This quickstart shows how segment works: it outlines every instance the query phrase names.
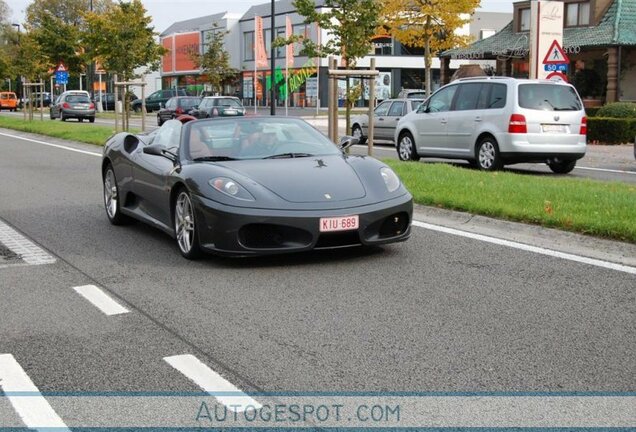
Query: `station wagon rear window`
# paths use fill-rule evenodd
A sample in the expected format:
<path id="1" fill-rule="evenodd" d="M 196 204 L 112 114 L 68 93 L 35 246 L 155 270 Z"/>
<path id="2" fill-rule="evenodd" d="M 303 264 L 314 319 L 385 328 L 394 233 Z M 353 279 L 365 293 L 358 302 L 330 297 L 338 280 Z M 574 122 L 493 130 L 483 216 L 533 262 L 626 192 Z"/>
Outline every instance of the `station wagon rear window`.
<path id="1" fill-rule="evenodd" d="M 572 87 L 564 85 L 546 84 L 524 84 L 518 86 L 519 106 L 528 109 L 550 111 L 578 111 L 582 109 L 582 104 L 576 92 Z"/>

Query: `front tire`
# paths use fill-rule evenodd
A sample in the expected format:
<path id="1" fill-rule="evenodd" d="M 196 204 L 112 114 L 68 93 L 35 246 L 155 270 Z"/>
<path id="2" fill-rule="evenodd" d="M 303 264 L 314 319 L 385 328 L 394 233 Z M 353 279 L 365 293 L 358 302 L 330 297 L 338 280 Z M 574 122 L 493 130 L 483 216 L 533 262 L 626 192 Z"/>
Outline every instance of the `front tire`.
<path id="1" fill-rule="evenodd" d="M 417 153 L 413 137 L 409 131 L 400 134 L 397 145 L 397 151 L 399 159 L 403 161 L 417 161 L 421 158 Z"/>
<path id="2" fill-rule="evenodd" d="M 572 161 L 560 161 L 552 160 L 547 163 L 549 167 L 554 173 L 559 174 L 565 174 L 570 173 L 574 169 L 576 164 L 576 160 Z"/>
<path id="3" fill-rule="evenodd" d="M 478 143 L 476 150 L 476 162 L 479 169 L 486 171 L 494 171 L 502 168 L 503 164 L 496 140 L 492 137 L 488 136 L 481 139 Z"/>
<path id="4" fill-rule="evenodd" d="M 103 181 L 104 203 L 107 216 L 111 224 L 116 225 L 123 225 L 130 221 L 129 218 L 121 213 L 120 200 L 119 192 L 114 170 L 111 164 L 108 164 L 104 172 Z"/>
<path id="5" fill-rule="evenodd" d="M 158 126 L 162 126 L 164 122 L 162 120 L 160 116 L 158 114 L 157 118 L 157 122 Z"/>
<path id="6" fill-rule="evenodd" d="M 174 205 L 174 210 L 173 214 L 175 235 L 178 247 L 182 255 L 186 258 L 191 260 L 200 257 L 201 253 L 194 210 L 189 193 L 184 189 L 178 192 Z"/>
<path id="7" fill-rule="evenodd" d="M 352 135 L 353 137 L 358 138 L 358 143 L 361 144 L 365 144 L 367 140 L 367 138 L 363 136 L 362 130 L 360 126 L 358 124 L 354 124 L 352 128 Z"/>

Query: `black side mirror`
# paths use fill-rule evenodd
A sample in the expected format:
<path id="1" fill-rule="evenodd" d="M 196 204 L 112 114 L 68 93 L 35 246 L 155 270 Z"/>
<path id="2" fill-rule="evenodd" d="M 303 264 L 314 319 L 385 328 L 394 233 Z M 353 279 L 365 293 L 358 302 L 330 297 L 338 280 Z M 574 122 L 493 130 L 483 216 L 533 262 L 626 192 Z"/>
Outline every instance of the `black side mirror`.
<path id="1" fill-rule="evenodd" d="M 359 139 L 352 136 L 344 136 L 340 138 L 339 143 L 339 147 L 341 150 L 345 150 L 353 145 L 358 144 L 359 140 Z"/>
<path id="2" fill-rule="evenodd" d="M 163 146 L 159 144 L 153 144 L 155 145 L 150 145 L 143 148 L 143 153 L 151 155 L 161 156 L 166 158 L 174 163 L 177 161 L 177 155 L 174 153 L 168 150 Z"/>

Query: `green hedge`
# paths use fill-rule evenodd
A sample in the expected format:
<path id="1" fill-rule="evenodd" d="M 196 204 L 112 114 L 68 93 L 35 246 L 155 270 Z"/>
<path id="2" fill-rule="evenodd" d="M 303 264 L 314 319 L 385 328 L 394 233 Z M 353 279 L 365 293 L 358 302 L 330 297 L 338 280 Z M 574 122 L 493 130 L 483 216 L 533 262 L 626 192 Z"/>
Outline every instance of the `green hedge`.
<path id="1" fill-rule="evenodd" d="M 595 117 L 600 109 L 602 108 L 600 107 L 587 107 L 589 108 L 585 108 L 586 115 L 589 117 Z"/>
<path id="2" fill-rule="evenodd" d="M 636 104 L 629 102 L 618 102 L 605 105 L 597 111 L 596 116 L 600 117 L 611 118 L 636 118 Z"/>
<path id="3" fill-rule="evenodd" d="M 592 117 L 588 119 L 587 142 L 597 142 L 605 144 L 612 144 L 633 143 L 636 136 L 636 119 L 618 118 Z"/>

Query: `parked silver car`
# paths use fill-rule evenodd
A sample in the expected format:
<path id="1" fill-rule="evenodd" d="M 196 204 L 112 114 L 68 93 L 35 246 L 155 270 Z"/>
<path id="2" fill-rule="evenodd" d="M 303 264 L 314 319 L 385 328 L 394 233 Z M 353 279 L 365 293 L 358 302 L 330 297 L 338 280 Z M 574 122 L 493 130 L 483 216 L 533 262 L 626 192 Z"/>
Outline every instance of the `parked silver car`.
<path id="1" fill-rule="evenodd" d="M 393 141 L 396 127 L 401 118 L 410 112 L 416 110 L 423 101 L 422 99 L 411 99 L 404 98 L 400 99 L 388 99 L 379 104 L 374 111 L 374 139 L 390 140 Z M 355 116 L 352 120 L 352 128 L 351 132 L 354 137 L 358 138 L 361 144 L 366 142 L 368 135 L 368 114 Z"/>
<path id="2" fill-rule="evenodd" d="M 87 118 L 92 124 L 95 120 L 95 104 L 91 101 L 87 92 L 83 91 L 68 91 L 61 94 L 50 107 L 50 118 L 53 120 L 59 117 L 63 122 L 70 118 L 76 118 L 80 122 Z"/>
<path id="3" fill-rule="evenodd" d="M 585 156 L 586 146 L 587 120 L 580 97 L 572 85 L 559 80 L 533 80 L 502 77 L 481 77 L 460 79 L 439 89 L 415 111 L 400 120 L 395 133 L 396 147 L 400 160 L 417 160 L 422 157 L 465 159 L 484 170 L 496 170 L 507 164 L 523 162 L 546 162 L 554 173 L 567 173 L 573 170 L 577 160 Z"/>

